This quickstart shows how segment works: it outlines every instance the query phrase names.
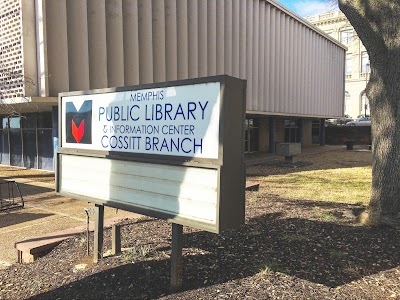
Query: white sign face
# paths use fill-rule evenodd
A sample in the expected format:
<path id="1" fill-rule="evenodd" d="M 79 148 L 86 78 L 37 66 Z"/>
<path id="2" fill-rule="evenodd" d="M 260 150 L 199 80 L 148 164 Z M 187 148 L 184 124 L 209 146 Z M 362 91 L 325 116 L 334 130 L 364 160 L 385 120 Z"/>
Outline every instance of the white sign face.
<path id="1" fill-rule="evenodd" d="M 62 97 L 62 147 L 69 148 L 166 155 L 202 158 L 218 159 L 219 138 L 220 102 L 220 82 L 181 86 L 97 94 Z"/>
<path id="2" fill-rule="evenodd" d="M 111 201 L 117 203 L 162 213 L 198 222 L 211 228 L 215 228 L 217 224 L 218 173 L 217 169 L 209 169 L 181 166 L 175 166 L 106 159 L 100 158 L 69 155 L 61 155 L 63 165 L 60 175 L 62 179 L 60 190 L 65 193 L 73 193 L 82 196 L 94 198 L 107 203 Z"/>

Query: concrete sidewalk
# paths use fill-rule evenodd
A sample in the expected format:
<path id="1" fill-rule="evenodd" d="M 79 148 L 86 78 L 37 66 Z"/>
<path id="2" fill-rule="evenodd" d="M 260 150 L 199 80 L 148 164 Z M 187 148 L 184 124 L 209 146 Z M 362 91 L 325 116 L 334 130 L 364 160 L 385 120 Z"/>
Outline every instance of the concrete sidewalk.
<path id="1" fill-rule="evenodd" d="M 89 203 L 57 195 L 54 190 L 54 173 L 37 170 L 28 170 L 5 166 L 0 166 L 0 182 L 15 180 L 19 184 L 25 203 L 25 208 L 8 211 L 0 213 L 0 269 L 9 266 L 17 262 L 17 251 L 14 246 L 16 242 L 41 237 L 48 236 L 54 233 L 78 227 L 86 227 L 86 215 L 83 208 L 93 207 L 95 205 Z M 132 213 L 120 210 L 116 213 L 116 209 L 105 207 L 105 220 L 118 217 L 122 219 L 132 215 Z"/>

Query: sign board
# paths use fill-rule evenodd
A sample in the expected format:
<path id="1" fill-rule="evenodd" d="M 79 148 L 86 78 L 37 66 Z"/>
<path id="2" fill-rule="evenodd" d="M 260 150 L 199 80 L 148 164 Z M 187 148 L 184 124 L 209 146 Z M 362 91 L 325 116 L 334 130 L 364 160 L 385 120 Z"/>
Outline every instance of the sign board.
<path id="1" fill-rule="evenodd" d="M 216 76 L 206 78 L 137 86 L 77 92 L 59 94 L 59 138 L 61 142 L 57 157 L 56 189 L 61 194 L 96 203 L 170 220 L 177 223 L 216 232 L 242 224 L 244 220 L 244 192 L 245 186 L 244 153 L 245 81 L 227 76 Z"/>
<path id="2" fill-rule="evenodd" d="M 63 114 L 61 116 L 61 125 L 65 130 L 62 140 L 63 147 L 70 148 L 113 151 L 132 153 L 141 153 L 218 159 L 219 135 L 220 91 L 220 82 L 201 84 L 111 92 L 107 92 L 88 95 L 65 96 L 61 102 Z"/>

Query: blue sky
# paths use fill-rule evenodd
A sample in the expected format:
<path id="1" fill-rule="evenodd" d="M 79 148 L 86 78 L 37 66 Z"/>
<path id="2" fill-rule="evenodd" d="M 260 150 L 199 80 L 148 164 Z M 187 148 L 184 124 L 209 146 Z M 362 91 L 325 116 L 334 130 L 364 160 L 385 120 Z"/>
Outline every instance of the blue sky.
<path id="1" fill-rule="evenodd" d="M 334 4 L 334 1 L 330 0 L 276 0 L 297 14 L 303 17 L 319 14 L 337 9 L 337 5 Z"/>

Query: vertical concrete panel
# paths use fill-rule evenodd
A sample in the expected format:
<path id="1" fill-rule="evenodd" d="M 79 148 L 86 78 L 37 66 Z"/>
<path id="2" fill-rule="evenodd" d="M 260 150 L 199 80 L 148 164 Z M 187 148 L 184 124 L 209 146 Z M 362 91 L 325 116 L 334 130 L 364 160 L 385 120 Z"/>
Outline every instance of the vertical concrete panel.
<path id="1" fill-rule="evenodd" d="M 264 61 L 265 69 L 264 71 L 265 75 L 263 99 L 263 111 L 271 111 L 271 102 L 270 93 L 271 87 L 270 83 L 271 63 L 270 57 L 271 47 L 271 27 L 270 23 L 271 17 L 271 5 L 266 2 L 265 9 L 265 42 Z"/>
<path id="2" fill-rule="evenodd" d="M 240 2 L 240 31 L 239 42 L 240 48 L 239 52 L 240 62 L 240 68 L 239 70 L 241 79 L 247 79 L 247 75 L 246 77 L 247 71 L 246 65 L 247 59 L 246 51 L 247 43 L 247 25 L 246 21 L 247 13 L 247 8 L 246 1 L 242 0 Z M 248 83 L 247 82 L 247 92 L 249 89 Z M 248 96 L 247 94 L 247 99 L 249 99 Z"/>
<path id="3" fill-rule="evenodd" d="M 276 62 L 275 73 L 274 99 L 276 107 L 275 110 L 277 112 L 282 112 L 283 105 L 281 95 L 281 91 L 283 83 L 281 80 L 281 75 L 283 66 L 282 63 L 282 39 L 284 38 L 283 34 L 284 34 L 282 26 L 282 16 L 280 11 L 276 10 L 276 35 L 275 33 L 276 41 L 276 46 L 275 44 L 276 49 L 275 56 Z"/>
<path id="4" fill-rule="evenodd" d="M 313 105 L 315 100 L 320 101 L 319 97 L 319 93 L 320 87 L 315 85 L 320 85 L 321 79 L 321 75 L 318 67 L 320 62 L 319 57 L 320 59 L 320 46 L 317 39 L 317 34 L 313 33 L 314 54 L 313 77 L 313 81 L 312 81 L 314 86 L 312 88 L 312 96 L 310 99 L 308 109 L 310 112 L 313 111 Z"/>
<path id="5" fill-rule="evenodd" d="M 324 102 L 325 103 L 326 102 L 324 94 L 324 89 L 326 85 L 325 79 L 326 75 L 326 71 L 325 48 L 325 40 L 319 37 L 319 42 L 321 46 L 320 60 L 321 62 L 322 67 L 320 71 L 321 71 L 321 77 L 320 82 L 321 80 L 320 95 L 320 101 L 318 101 L 317 106 L 318 111 L 315 113 L 321 115 L 323 112 L 322 107 Z"/>
<path id="6" fill-rule="evenodd" d="M 123 12 L 123 28 L 124 62 L 124 79 L 125 85 L 139 85 L 139 44 L 138 21 L 138 5 L 137 0 L 123 0 L 122 4 Z"/>
<path id="7" fill-rule="evenodd" d="M 264 110 L 265 97 L 264 92 L 265 84 L 264 86 L 265 78 L 265 68 L 266 64 L 265 57 L 265 1 L 261 1 L 259 8 L 259 20 L 260 24 L 259 29 L 259 46 L 258 59 L 259 63 L 258 76 L 258 109 L 262 111 Z"/>
<path id="8" fill-rule="evenodd" d="M 199 58 L 199 77 L 207 76 L 208 72 L 208 57 L 207 50 L 208 52 L 207 39 L 207 1 L 203 0 L 204 1 L 198 1 L 198 15 L 199 13 L 198 21 L 199 23 L 198 42 L 199 50 L 198 48 Z"/>
<path id="9" fill-rule="evenodd" d="M 138 12 L 139 46 L 139 84 L 149 83 L 153 83 L 153 56 L 152 33 L 152 5 L 151 1 L 147 0 L 138 0 Z"/>
<path id="10" fill-rule="evenodd" d="M 225 35 L 224 20 L 225 20 L 224 15 L 224 4 L 225 4 L 223 0 L 221 0 L 216 2 L 216 23 L 217 27 L 216 38 L 216 73 L 219 74 L 224 74 L 224 64 L 225 40 L 224 33 Z"/>
<path id="11" fill-rule="evenodd" d="M 106 0 L 106 29 L 107 51 L 107 61 L 108 83 L 110 87 L 120 86 L 124 86 L 124 56 L 123 33 L 122 1 L 118 0 Z"/>
<path id="12" fill-rule="evenodd" d="M 189 78 L 194 78 L 199 77 L 199 44 L 198 46 L 199 38 L 199 15 L 197 7 L 198 7 L 198 1 L 189 1 L 188 4 L 188 58 L 189 68 L 188 72 L 189 74 Z"/>
<path id="13" fill-rule="evenodd" d="M 294 48 L 295 38 L 293 33 L 294 20 L 291 18 L 289 18 L 289 26 L 288 31 L 289 29 L 288 48 L 289 52 L 288 50 L 289 55 L 288 60 L 288 66 L 287 68 L 289 81 L 288 79 L 288 94 L 289 108 L 291 111 L 295 111 L 296 104 L 295 101 L 296 101 L 294 97 L 293 96 L 294 92 L 294 88 L 295 72 L 294 58 L 297 57 L 296 52 Z"/>
<path id="14" fill-rule="evenodd" d="M 330 47 L 329 46 L 329 42 L 327 42 L 327 51 L 326 55 L 327 67 L 326 73 L 327 72 L 326 76 L 327 84 L 327 88 L 325 92 L 326 94 L 327 101 L 332 102 L 334 102 L 327 99 L 329 99 L 329 95 L 334 92 L 332 88 L 332 84 L 330 80 L 329 79 L 329 75 L 333 70 L 332 66 L 333 68 L 332 61 L 333 63 L 332 55 L 332 51 L 331 53 L 332 48 Z M 335 105 L 333 103 L 330 105 L 330 109 L 335 109 Z"/>
<path id="15" fill-rule="evenodd" d="M 259 27 L 259 0 L 253 0 L 253 19 L 252 17 L 253 25 L 253 41 L 252 46 L 253 44 L 252 59 L 252 100 L 252 110 L 259 110 L 259 105 L 260 99 L 258 93 L 259 92 L 258 88 L 259 64 L 262 63 L 259 59 L 259 48 L 260 44 Z"/>
<path id="16" fill-rule="evenodd" d="M 281 28 L 281 16 L 280 12 L 276 9 L 276 26 L 275 28 L 276 32 L 275 36 L 276 40 L 276 46 L 275 44 L 276 49 L 275 56 L 276 61 L 275 70 L 274 74 L 275 74 L 274 96 L 275 106 L 275 111 L 277 112 L 281 112 L 282 108 L 282 102 L 281 104 L 282 99 L 280 97 L 280 83 L 281 85 L 280 77 L 281 69 L 282 71 L 281 60 L 282 55 L 281 42 L 282 35 Z"/>
<path id="17" fill-rule="evenodd" d="M 309 76 L 310 76 L 309 87 L 309 97 L 307 98 L 306 105 L 306 112 L 310 111 L 311 105 L 311 101 L 312 99 L 315 95 L 314 90 L 315 92 L 315 83 L 316 85 L 315 76 L 316 56 L 316 45 L 314 36 L 314 32 L 309 31 L 311 32 L 310 38 L 311 40 L 310 50 L 311 54 L 310 58 L 311 68 Z"/>
<path id="18" fill-rule="evenodd" d="M 270 98 L 269 106 L 269 110 L 272 112 L 276 112 L 276 108 L 277 106 L 275 105 L 276 101 L 275 94 L 276 87 L 275 83 L 276 73 L 275 71 L 276 67 L 276 59 L 275 55 L 276 49 L 276 10 L 273 6 L 270 10 L 270 33 L 271 33 L 269 42 L 270 42 L 269 62 L 270 64 L 269 72 L 268 72 L 270 80 L 269 83 L 269 100 Z"/>
<path id="19" fill-rule="evenodd" d="M 313 86 L 312 90 L 313 94 L 311 100 L 310 98 L 309 109 L 310 111 L 314 111 L 316 107 L 314 106 L 313 105 L 315 100 L 320 101 L 319 97 L 320 93 L 321 74 L 319 70 L 322 65 L 320 65 L 320 53 L 321 49 L 320 44 L 318 40 L 317 35 L 313 35 L 313 37 L 315 48 L 314 61 L 315 61 L 314 65 L 313 74 Z M 314 104 L 318 105 L 317 103 Z"/>
<path id="20" fill-rule="evenodd" d="M 36 31 L 35 9 L 35 5 L 33 1 L 25 0 L 21 0 L 21 22 L 22 32 L 21 36 L 22 44 L 22 55 L 23 73 L 25 78 L 24 91 L 25 96 L 38 96 L 38 75 L 37 54 Z"/>
<path id="21" fill-rule="evenodd" d="M 178 53 L 178 79 L 188 79 L 188 21 L 187 0 L 177 0 L 177 37 L 178 49 L 177 47 Z"/>
<path id="22" fill-rule="evenodd" d="M 216 51 L 217 53 L 216 44 L 217 35 L 216 8 L 216 0 L 207 0 L 207 57 L 207 62 L 208 76 L 216 75 L 216 63 L 217 65 L 216 56 Z"/>
<path id="23" fill-rule="evenodd" d="M 287 37 L 285 23 L 286 19 L 286 15 L 284 13 L 280 12 L 280 37 L 279 50 L 281 53 L 279 63 L 279 75 L 278 79 L 279 85 L 279 92 L 278 96 L 280 100 L 280 105 L 279 105 L 281 113 L 285 111 L 286 109 L 287 102 L 287 98 L 285 98 L 286 83 L 287 81 L 285 78 L 286 73 L 285 72 L 285 67 L 287 52 L 287 50 L 285 46 Z"/>
<path id="24" fill-rule="evenodd" d="M 100 88 L 104 88 L 108 87 L 107 70 L 107 55 L 106 26 L 105 0 L 87 0 L 88 35 L 89 67 L 89 75 L 90 89 Z"/>
<path id="25" fill-rule="evenodd" d="M 230 75 L 234 76 L 233 73 L 233 65 L 238 63 L 233 61 L 233 53 L 234 49 L 233 38 L 233 4 L 231 0 L 225 0 L 224 21 L 225 24 L 224 29 L 224 73 Z M 236 23 L 238 23 L 236 19 Z"/>
<path id="26" fill-rule="evenodd" d="M 67 17 L 66 0 L 53 1 L 46 1 L 46 26 L 52 29 L 47 31 L 47 52 L 48 70 L 49 78 L 48 76 L 49 96 L 57 96 L 59 92 L 64 92 L 69 91 L 69 77 L 68 54 L 67 25 Z"/>
<path id="27" fill-rule="evenodd" d="M 291 42 L 290 38 L 290 21 L 291 17 L 285 16 L 285 43 L 284 47 L 285 51 L 284 67 L 285 65 L 284 72 L 285 72 L 284 79 L 284 91 L 285 107 L 285 111 L 293 111 L 292 103 L 290 98 L 289 93 L 291 82 L 291 71 L 290 58 L 291 50 L 290 46 Z"/>
<path id="28" fill-rule="evenodd" d="M 239 78 L 240 76 L 240 25 L 240 0 L 233 0 L 232 11 L 232 65 L 232 75 Z M 226 1 L 230 2 L 229 0 Z"/>
<path id="29" fill-rule="evenodd" d="M 295 45 L 296 45 L 295 49 L 297 49 L 298 53 L 297 57 L 295 59 L 295 67 L 296 65 L 295 72 L 295 95 L 294 93 L 295 101 L 295 110 L 299 112 L 302 95 L 300 88 L 302 86 L 300 85 L 301 75 L 301 70 L 303 58 L 303 43 L 302 32 L 303 32 L 300 27 L 301 26 L 299 23 L 295 23 L 295 38 L 296 40 Z"/>
<path id="30" fill-rule="evenodd" d="M 167 81 L 177 80 L 178 76 L 178 72 L 177 70 L 178 66 L 177 41 L 177 19 L 176 0 L 165 0 L 165 28 L 166 50 L 165 48 L 166 54 L 166 71 Z"/>
<path id="31" fill-rule="evenodd" d="M 324 81 L 323 86 L 326 87 L 322 89 L 322 95 L 324 99 L 324 102 L 326 102 L 329 96 L 328 92 L 329 90 L 329 79 L 328 81 L 329 75 L 329 67 L 330 69 L 329 63 L 330 65 L 328 54 L 328 41 L 324 41 L 324 52 L 323 59 L 325 67 L 324 70 Z M 323 104 L 320 105 L 321 113 L 323 110 Z"/>
<path id="32" fill-rule="evenodd" d="M 246 106 L 247 110 L 253 110 L 254 105 L 253 92 L 253 46 L 254 42 L 253 25 L 253 0 L 246 0 L 247 6 L 246 14 L 247 12 L 246 29 L 246 66 L 247 92 Z"/>
<path id="33" fill-rule="evenodd" d="M 166 48 L 165 39 L 165 13 L 164 0 L 152 0 L 152 22 L 153 20 L 152 28 L 153 50 L 153 70 L 154 82 L 161 82 L 166 81 L 166 56 L 165 52 Z"/>
<path id="34" fill-rule="evenodd" d="M 49 75 L 48 70 L 47 47 L 47 38 L 46 1 L 42 0 L 37 0 L 35 4 L 35 12 L 37 20 L 35 26 L 37 44 L 36 48 L 37 54 L 37 61 L 38 71 L 37 69 L 38 78 L 37 82 L 38 86 L 38 95 L 44 97 L 49 95 L 48 79 Z M 21 20 L 17 20 L 11 17 L 10 22 L 12 25 L 7 29 L 3 26 L 1 27 L 5 30 L 4 33 L 9 36 L 8 32 L 14 28 L 18 28 L 17 31 L 20 32 L 19 26 L 21 25 Z M 16 49 L 12 51 L 20 60 L 22 57 L 22 52 L 20 55 L 19 51 L 23 49 L 24 45 L 16 46 L 12 46 L 11 40 L 6 38 L 3 43 L 10 45 L 10 47 Z M 24 87 L 20 88 L 14 85 L 14 87 L 11 87 L 7 90 L 14 91 L 19 90 L 20 93 L 25 93 L 24 89 L 26 84 L 24 84 Z M 21 67 L 17 68 L 23 71 L 22 62 L 16 63 Z M 14 69 L 9 63 L 8 65 L 12 68 L 5 66 L 5 69 L 11 70 Z M 8 5 L 9 5 L 13 2 L 9 2 Z M 3 57 L 2 62 L 5 61 Z M 19 14 L 19 18 L 22 16 Z"/>
<path id="35" fill-rule="evenodd" d="M 325 72 L 325 80 L 324 87 L 325 85 L 324 94 L 324 101 L 333 102 L 335 101 L 329 101 L 330 89 L 330 84 L 329 75 L 331 67 L 331 65 L 330 67 L 331 62 L 329 54 L 329 43 L 327 40 L 325 44 L 325 49 L 324 60 L 326 65 Z M 323 106 L 321 106 L 322 111 L 323 110 Z"/>
<path id="36" fill-rule="evenodd" d="M 67 1 L 67 26 L 68 48 L 69 75 L 70 85 L 70 90 L 85 90 L 90 88 L 89 77 L 89 65 L 88 42 L 87 4 L 87 0 L 75 0 L 73 1 Z"/>
<path id="37" fill-rule="evenodd" d="M 327 58 L 328 64 L 327 75 L 328 87 L 326 92 L 327 96 L 328 100 L 329 99 L 329 95 L 334 93 L 334 91 L 332 88 L 332 83 L 330 79 L 329 81 L 330 77 L 329 75 L 332 71 L 333 73 L 333 63 L 332 65 L 333 60 L 332 51 L 332 47 L 328 47 L 330 46 L 328 44 Z M 336 105 L 332 104 L 331 109 Z"/>
<path id="38" fill-rule="evenodd" d="M 304 40 L 303 53 L 302 67 L 301 86 L 302 94 L 303 98 L 301 100 L 301 106 L 299 111 L 300 113 L 304 113 L 305 111 L 305 107 L 304 109 L 305 102 L 308 96 L 308 90 L 307 86 L 309 81 L 308 77 L 307 77 L 309 73 L 309 62 L 308 60 L 309 52 L 306 46 L 308 42 L 308 30 L 304 29 L 306 30 L 303 30 L 303 42 Z"/>
<path id="39" fill-rule="evenodd" d="M 310 41 L 310 31 L 306 29 L 304 32 L 305 33 L 305 49 L 306 47 L 305 52 L 304 69 L 302 87 L 304 90 L 304 99 L 303 99 L 300 113 L 303 114 L 306 112 L 306 102 L 310 95 L 309 94 L 309 88 L 310 80 L 311 80 L 309 76 L 311 71 L 310 56 L 311 52 L 309 48 L 306 45 L 308 45 Z"/>

